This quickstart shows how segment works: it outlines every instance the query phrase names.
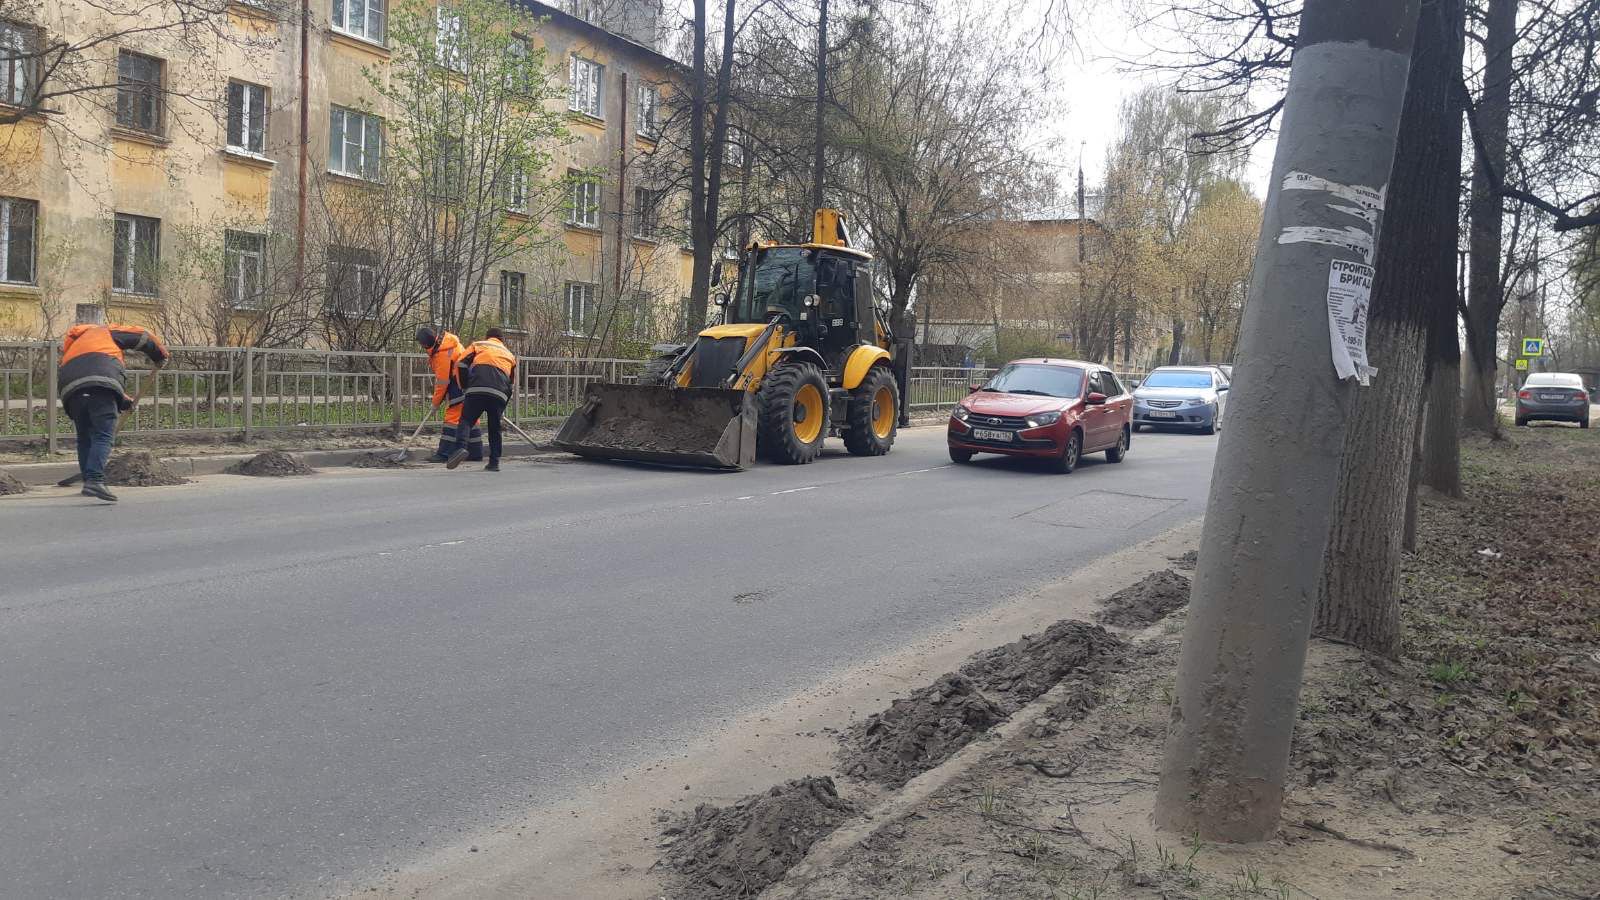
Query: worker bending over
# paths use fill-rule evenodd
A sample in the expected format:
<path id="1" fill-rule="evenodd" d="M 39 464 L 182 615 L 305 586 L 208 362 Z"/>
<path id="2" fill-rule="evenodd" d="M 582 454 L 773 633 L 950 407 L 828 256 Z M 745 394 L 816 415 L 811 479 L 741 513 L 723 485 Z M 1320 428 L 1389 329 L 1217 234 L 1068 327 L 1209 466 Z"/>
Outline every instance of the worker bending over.
<path id="1" fill-rule="evenodd" d="M 78 465 L 83 481 L 82 494 L 111 502 L 118 498 L 105 486 L 104 475 L 121 412 L 132 409 L 137 401 L 126 393 L 124 351 L 140 351 L 159 369 L 170 359 L 170 353 L 154 332 L 138 326 L 98 324 L 100 309 L 97 305 L 83 315 L 96 321 L 81 322 L 67 331 L 58 368 L 59 395 L 76 431 Z"/>
<path id="2" fill-rule="evenodd" d="M 458 431 L 474 428 L 481 414 L 487 414 L 489 459 L 485 471 L 498 471 L 502 447 L 502 418 L 511 395 L 517 357 L 503 344 L 503 332 L 493 326 L 487 330 L 485 339 L 475 342 L 466 348 L 457 364 L 456 379 L 465 396 Z M 469 455 L 466 447 L 458 447 L 449 457 L 447 468 L 454 469 Z"/>
<path id="3" fill-rule="evenodd" d="M 428 354 L 429 363 L 435 379 L 432 404 L 435 408 L 444 404 L 444 415 L 440 441 L 436 453 L 427 461 L 444 463 L 458 448 L 458 444 L 466 449 L 469 461 L 480 461 L 483 456 L 482 433 L 476 426 L 464 431 L 459 428 L 464 402 L 464 394 L 454 375 L 456 366 L 465 351 L 456 335 L 448 331 L 438 336 L 431 328 L 423 327 L 416 331 L 416 340 Z"/>

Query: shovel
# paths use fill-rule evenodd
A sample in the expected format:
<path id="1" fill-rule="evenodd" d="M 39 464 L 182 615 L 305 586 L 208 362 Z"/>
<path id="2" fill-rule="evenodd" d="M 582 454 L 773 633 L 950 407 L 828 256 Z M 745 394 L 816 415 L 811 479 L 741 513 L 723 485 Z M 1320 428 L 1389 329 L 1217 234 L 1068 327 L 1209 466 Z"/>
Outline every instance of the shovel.
<path id="1" fill-rule="evenodd" d="M 424 427 L 431 419 L 434 413 L 440 408 L 436 404 L 430 410 L 401 448 L 386 456 L 387 460 L 396 463 L 402 463 L 406 461 L 410 448 Z"/>
<path id="2" fill-rule="evenodd" d="M 540 445 L 535 441 L 508 416 L 502 418 L 502 421 L 506 424 L 532 446 L 539 450 Z"/>

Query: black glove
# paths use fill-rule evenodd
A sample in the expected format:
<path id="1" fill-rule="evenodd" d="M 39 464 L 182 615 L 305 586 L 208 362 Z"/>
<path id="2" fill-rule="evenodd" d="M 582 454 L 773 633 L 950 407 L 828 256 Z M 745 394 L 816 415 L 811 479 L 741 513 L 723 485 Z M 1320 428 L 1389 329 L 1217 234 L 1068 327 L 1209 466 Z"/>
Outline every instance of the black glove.
<path id="1" fill-rule="evenodd" d="M 117 402 L 119 412 L 126 413 L 134 408 L 134 404 L 133 400 L 125 395 L 119 395 Z"/>

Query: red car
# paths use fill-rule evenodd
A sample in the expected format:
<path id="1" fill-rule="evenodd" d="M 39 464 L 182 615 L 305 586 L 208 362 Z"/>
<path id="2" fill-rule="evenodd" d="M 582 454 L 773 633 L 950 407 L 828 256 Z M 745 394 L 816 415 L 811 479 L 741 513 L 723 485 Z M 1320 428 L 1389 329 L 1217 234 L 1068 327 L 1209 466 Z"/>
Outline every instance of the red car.
<path id="1" fill-rule="evenodd" d="M 956 406 L 948 423 L 948 446 L 951 459 L 957 463 L 967 463 L 978 452 L 1048 460 L 1057 472 L 1070 473 L 1086 453 L 1105 451 L 1109 462 L 1121 463 L 1131 443 L 1133 398 L 1110 370 L 1095 363 L 1042 358 L 1017 360 L 1007 364 Z"/>

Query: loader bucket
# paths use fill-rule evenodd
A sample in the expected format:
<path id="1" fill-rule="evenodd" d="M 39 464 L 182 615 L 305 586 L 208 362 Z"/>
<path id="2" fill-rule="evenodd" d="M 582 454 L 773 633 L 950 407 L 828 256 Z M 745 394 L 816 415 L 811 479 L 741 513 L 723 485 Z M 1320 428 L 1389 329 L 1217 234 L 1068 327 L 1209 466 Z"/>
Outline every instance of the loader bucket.
<path id="1" fill-rule="evenodd" d="M 685 466 L 738 469 L 754 464 L 756 411 L 748 392 L 716 388 L 685 388 L 651 385 L 592 384 L 587 387 L 584 402 L 565 422 L 553 442 L 559 449 L 590 458 L 630 460 Z"/>

